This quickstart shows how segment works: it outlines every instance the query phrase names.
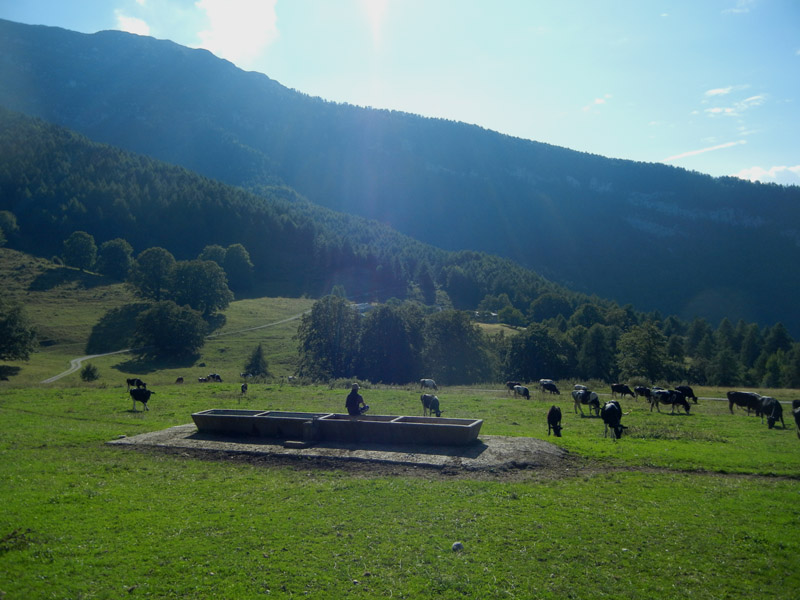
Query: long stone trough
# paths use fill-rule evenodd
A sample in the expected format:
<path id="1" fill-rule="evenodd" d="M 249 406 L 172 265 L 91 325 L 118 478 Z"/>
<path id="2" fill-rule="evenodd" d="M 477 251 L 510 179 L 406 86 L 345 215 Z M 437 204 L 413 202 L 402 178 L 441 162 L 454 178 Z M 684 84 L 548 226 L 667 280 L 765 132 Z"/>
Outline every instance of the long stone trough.
<path id="1" fill-rule="evenodd" d="M 483 420 L 409 416 L 373 415 L 350 416 L 345 414 L 229 409 L 210 409 L 192 414 L 192 419 L 200 432 L 227 435 L 270 438 L 302 441 L 307 443 L 318 442 L 464 446 L 477 442 Z"/>

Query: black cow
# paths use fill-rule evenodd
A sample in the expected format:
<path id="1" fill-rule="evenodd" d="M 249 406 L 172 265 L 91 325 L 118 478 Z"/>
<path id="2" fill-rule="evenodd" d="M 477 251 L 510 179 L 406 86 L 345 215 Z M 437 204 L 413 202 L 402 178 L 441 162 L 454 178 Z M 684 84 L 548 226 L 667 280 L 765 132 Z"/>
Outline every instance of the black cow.
<path id="1" fill-rule="evenodd" d="M 526 386 L 518 385 L 514 387 L 515 396 L 522 396 L 527 399 L 530 399 L 530 394 L 529 390 Z"/>
<path id="2" fill-rule="evenodd" d="M 178 384 L 182 384 L 184 383 L 184 379 L 182 376 L 178 376 L 180 377 L 177 377 L 175 383 Z"/>
<path id="3" fill-rule="evenodd" d="M 612 431 L 612 437 L 616 440 L 620 438 L 623 432 L 628 427 L 621 425 L 621 418 L 623 415 L 619 402 L 615 400 L 610 401 L 605 403 L 601 411 L 601 416 L 605 425 L 604 432 L 604 437 L 606 437 L 610 427 Z"/>
<path id="4" fill-rule="evenodd" d="M 441 411 L 439 405 L 439 400 L 437 396 L 429 394 L 422 394 L 420 398 L 421 402 L 423 406 L 423 416 L 432 415 L 434 412 L 438 418 L 441 416 Z"/>
<path id="5" fill-rule="evenodd" d="M 691 399 L 696 405 L 698 403 L 698 399 L 694 393 L 692 387 L 685 385 L 679 385 L 674 389 L 684 394 L 687 399 Z"/>
<path id="6" fill-rule="evenodd" d="M 626 395 L 630 395 L 631 397 L 635 399 L 635 395 L 628 385 L 616 383 L 611 385 L 611 394 L 612 398 L 616 398 L 616 394 L 620 394 L 622 398 Z"/>
<path id="7" fill-rule="evenodd" d="M 651 388 L 644 386 L 634 386 L 634 390 L 636 398 L 643 397 L 648 400 L 650 399 L 651 395 Z"/>
<path id="8" fill-rule="evenodd" d="M 580 415 L 583 416 L 582 405 L 588 405 L 590 414 L 593 410 L 598 417 L 600 413 L 599 399 L 596 393 L 586 389 L 572 390 L 572 394 L 574 401 L 574 412 L 577 414 L 580 408 Z"/>
<path id="9" fill-rule="evenodd" d="M 519 381 L 512 381 L 510 380 L 505 383 L 509 394 L 513 392 L 515 387 L 523 384 Z"/>
<path id="10" fill-rule="evenodd" d="M 248 388 L 248 384 L 246 382 L 241 384 L 241 394 L 243 395 L 247 393 Z"/>
<path id="11" fill-rule="evenodd" d="M 768 428 L 772 429 L 778 420 L 780 422 L 785 430 L 785 423 L 783 419 L 783 411 L 781 403 L 773 397 L 765 396 L 761 400 L 761 406 L 756 416 L 760 416 L 763 425 L 765 415 L 767 418 Z"/>
<path id="12" fill-rule="evenodd" d="M 729 401 L 729 409 L 732 415 L 734 405 L 747 409 L 748 417 L 751 410 L 755 411 L 758 414 L 761 408 L 761 402 L 762 396 L 754 392 L 734 391 L 727 392 L 727 397 Z"/>
<path id="13" fill-rule="evenodd" d="M 795 421 L 797 428 L 797 435 L 800 439 L 800 399 L 796 399 L 792 401 L 792 411 Z"/>
<path id="14" fill-rule="evenodd" d="M 142 403 L 144 407 L 144 410 L 149 410 L 148 406 L 147 404 L 149 400 L 151 395 L 155 393 L 154 391 L 143 388 L 133 388 L 128 391 L 133 401 L 133 411 L 136 411 L 136 403 L 137 401 Z"/>
<path id="15" fill-rule="evenodd" d="M 541 384 L 542 392 L 546 391 L 552 394 L 560 395 L 560 392 L 557 387 L 555 383 L 551 381 L 547 381 Z"/>
<path id="16" fill-rule="evenodd" d="M 676 406 L 682 406 L 688 415 L 690 411 L 690 406 L 683 393 L 676 390 L 667 390 L 659 389 L 651 392 L 650 403 L 650 412 L 655 407 L 660 412 L 659 404 L 668 404 L 672 405 L 672 409 L 671 414 L 674 414 Z"/>
<path id="17" fill-rule="evenodd" d="M 561 437 L 561 432 L 562 428 L 561 423 L 562 415 L 561 410 L 558 406 L 552 405 L 547 414 L 548 432 L 549 437 L 551 430 L 554 432 L 555 437 Z"/>
<path id="18" fill-rule="evenodd" d="M 214 373 L 207 375 L 207 379 L 209 382 L 212 381 L 222 383 L 223 381 L 220 375 L 215 373 Z"/>
<path id="19" fill-rule="evenodd" d="M 146 384 L 141 379 L 137 378 L 127 378 L 126 380 L 128 391 L 133 387 L 138 388 L 145 388 Z"/>

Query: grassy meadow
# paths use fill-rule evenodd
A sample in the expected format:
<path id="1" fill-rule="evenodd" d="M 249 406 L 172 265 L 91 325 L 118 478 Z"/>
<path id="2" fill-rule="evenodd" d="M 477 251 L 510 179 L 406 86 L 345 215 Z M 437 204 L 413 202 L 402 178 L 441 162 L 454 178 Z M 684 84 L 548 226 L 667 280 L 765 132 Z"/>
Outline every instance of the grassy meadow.
<path id="1" fill-rule="evenodd" d="M 49 332 L 49 344 L 28 362 L 10 363 L 17 370 L 0 392 L 0 598 L 51 599 L 187 598 L 643 598 L 796 598 L 800 583 L 800 445 L 787 407 L 787 427 L 771 429 L 740 410 L 730 415 L 723 389 L 695 388 L 701 399 L 688 415 L 651 412 L 643 402 L 624 399 L 626 434 L 618 443 L 604 437 L 600 419 L 575 416 L 568 394 L 514 398 L 498 383 L 438 391 L 445 417 L 484 418 L 482 435 L 532 436 L 559 444 L 573 456 L 560 471 L 541 472 L 534 468 L 467 476 L 422 469 L 396 472 L 327 468 L 301 463 L 287 465 L 109 446 L 106 441 L 190 422 L 192 412 L 214 407 L 343 411 L 345 386 L 289 385 L 284 376 L 292 372 L 294 318 L 312 305 L 309 299 L 254 299 L 234 302 L 198 357 L 177 365 L 149 365 L 125 353 L 93 359 L 101 378 L 87 385 L 74 373 L 49 385 L 38 382 L 67 369 L 70 359 L 87 354 L 87 341 L 102 332 L 101 346 L 112 348 L 117 324 L 107 313 L 134 301 L 124 288 L 72 273 L 45 274 L 49 267 L 13 261 L 35 260 L 0 249 L 11 293 L 23 299 L 32 318 Z M 375 414 L 421 414 L 418 388 L 364 385 L 363 394 Z M 251 384 L 247 396 L 240 395 L 238 372 L 257 343 L 263 342 L 274 380 Z M 148 411 L 132 411 L 124 378 L 140 375 L 155 392 Z M 548 438 L 544 415 L 553 402 L 563 409 L 564 438 Z M 791 390 L 758 390 L 788 402 L 800 394 Z M 195 377 L 220 372 L 223 384 L 198 384 Z M 462 552 L 450 549 L 455 541 L 463 542 Z"/>

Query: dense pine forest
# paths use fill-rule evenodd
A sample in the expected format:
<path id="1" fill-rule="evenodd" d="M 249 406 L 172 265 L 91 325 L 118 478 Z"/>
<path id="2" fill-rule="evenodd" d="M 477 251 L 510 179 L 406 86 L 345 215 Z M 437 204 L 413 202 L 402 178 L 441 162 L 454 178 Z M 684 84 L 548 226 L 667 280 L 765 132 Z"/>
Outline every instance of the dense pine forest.
<path id="1" fill-rule="evenodd" d="M 506 259 L 478 252 L 449 252 L 415 241 L 381 224 L 318 207 L 285 186 L 261 188 L 257 194 L 216 182 L 183 169 L 90 141 L 74 132 L 3 109 L 0 113 L 0 231 L 7 246 L 129 281 L 141 297 L 156 303 L 163 300 L 142 275 L 156 250 L 177 261 L 164 294 L 209 316 L 229 301 L 228 284 L 238 297 L 276 294 L 326 296 L 304 321 L 299 338 L 301 373 L 317 378 L 356 376 L 375 381 L 406 382 L 426 373 L 449 383 L 466 383 L 506 377 L 537 379 L 541 377 L 611 380 L 637 378 L 647 381 L 687 381 L 725 385 L 800 386 L 800 347 L 781 323 L 766 327 L 742 321 L 712 324 L 700 318 L 689 321 L 656 312 L 646 313 L 610 301 L 570 291 Z M 218 281 L 217 263 L 224 279 L 221 300 L 197 299 L 174 281 L 189 281 L 192 269 L 208 276 L 201 281 Z M 519 330 L 515 335 L 485 335 L 476 323 L 481 321 L 501 321 Z M 350 334 L 331 348 L 324 331 L 342 318 Z M 341 298 L 373 303 L 373 309 L 361 316 Z M 116 273 L 112 267 L 127 251 L 132 264 Z M 237 276 L 236 264 L 247 264 L 248 277 Z M 391 348 L 392 360 L 379 360 Z"/>

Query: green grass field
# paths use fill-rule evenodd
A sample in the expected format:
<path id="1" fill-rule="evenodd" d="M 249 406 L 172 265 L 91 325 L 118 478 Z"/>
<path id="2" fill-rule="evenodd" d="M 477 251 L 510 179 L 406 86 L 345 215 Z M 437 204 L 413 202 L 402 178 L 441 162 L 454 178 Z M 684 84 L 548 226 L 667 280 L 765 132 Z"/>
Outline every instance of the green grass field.
<path id="1" fill-rule="evenodd" d="M 256 384 L 242 401 L 235 384 L 160 385 L 148 412 L 132 412 L 124 387 L 5 388 L 0 396 L 0 589 L 9 598 L 244 598 L 275 597 L 528 598 L 711 598 L 796 597 L 800 520 L 800 442 L 791 428 L 769 430 L 754 417 L 727 413 L 727 404 L 702 400 L 689 417 L 650 413 L 630 400 L 624 403 L 630 436 L 616 442 L 603 438 L 600 420 L 572 416 L 568 402 L 558 401 L 565 413 L 562 446 L 584 459 L 584 467 L 539 478 L 533 470 L 520 477 L 457 478 L 426 471 L 416 475 L 392 476 L 299 466 L 280 467 L 112 447 L 105 441 L 188 422 L 192 411 L 213 407 L 291 408 L 298 410 L 341 410 L 345 389 Z M 484 417 L 484 434 L 525 435 L 547 439 L 544 419 L 548 401 L 513 399 L 500 391 L 443 389 L 439 396 L 448 415 Z M 417 390 L 368 388 L 363 393 L 379 413 L 419 414 Z M 465 544 L 461 553 L 450 550 L 456 540 Z"/>
<path id="2" fill-rule="evenodd" d="M 312 306 L 309 299 L 268 299 L 236 301 L 200 356 L 180 365 L 141 365 L 129 353 L 93 359 L 102 377 L 88 385 L 75 373 L 48 386 L 37 383 L 66 369 L 70 359 L 85 354 L 87 341 L 107 311 L 133 301 L 121 285 L 100 284 L 73 273 L 49 274 L 2 249 L 10 293 L 23 299 L 34 320 L 49 327 L 51 344 L 27 362 L 11 363 L 20 370 L 0 391 L 0 598 L 48 599 L 187 598 L 609 598 L 794 599 L 800 586 L 800 444 L 791 421 L 772 430 L 739 410 L 730 415 L 723 389 L 695 388 L 701 398 L 688 416 L 651 412 L 643 402 L 623 400 L 627 435 L 617 442 L 604 437 L 600 419 L 575 416 L 568 394 L 521 399 L 510 397 L 499 383 L 438 391 L 445 417 L 484 418 L 483 435 L 532 436 L 560 444 L 573 458 L 560 470 L 450 475 L 431 470 L 397 472 L 269 463 L 108 446 L 106 441 L 190 422 L 191 412 L 216 407 L 342 411 L 345 387 L 287 385 L 285 375 L 293 372 L 295 316 Z M 374 413 L 421 414 L 418 388 L 364 385 L 363 392 Z M 252 384 L 245 399 L 240 395 L 238 372 L 257 343 L 263 342 L 275 380 Z M 141 375 L 155 392 L 148 412 L 132 412 L 124 378 Z M 548 438 L 544 415 L 553 402 L 563 409 L 564 438 Z M 758 390 L 788 402 L 800 394 L 792 390 Z M 196 376 L 220 372 L 223 384 L 196 384 Z M 462 552 L 450 549 L 455 541 L 464 543 Z"/>

